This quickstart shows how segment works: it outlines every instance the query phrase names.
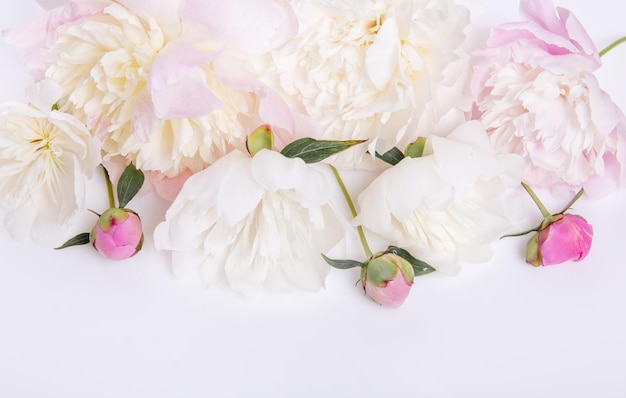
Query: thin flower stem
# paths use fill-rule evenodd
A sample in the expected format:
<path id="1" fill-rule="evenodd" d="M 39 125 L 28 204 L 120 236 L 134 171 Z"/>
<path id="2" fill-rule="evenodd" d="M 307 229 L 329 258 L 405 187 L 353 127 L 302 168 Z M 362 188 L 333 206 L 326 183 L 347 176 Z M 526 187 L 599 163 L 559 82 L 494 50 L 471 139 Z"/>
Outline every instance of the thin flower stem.
<path id="1" fill-rule="evenodd" d="M 552 215 L 551 214 L 546 208 L 538 197 L 534 192 L 531 187 L 522 181 L 521 183 L 524 188 L 528 193 L 539 209 L 544 219 L 549 217 Z"/>
<path id="2" fill-rule="evenodd" d="M 571 201 L 569 202 L 561 212 L 562 213 L 564 213 L 573 206 L 576 201 L 582 196 L 584 192 L 584 188 L 581 188 Z"/>
<path id="3" fill-rule="evenodd" d="M 109 204 L 109 207 L 112 208 L 116 207 L 115 205 L 115 201 L 114 197 L 113 190 L 112 182 L 111 182 L 109 174 L 105 167 L 101 164 L 101 167 L 103 171 L 107 188 Z"/>
<path id="4" fill-rule="evenodd" d="M 602 57 L 614 48 L 623 43 L 626 42 L 626 36 L 625 36 L 616 40 L 599 52 L 599 56 Z"/>
<path id="5" fill-rule="evenodd" d="M 329 165 L 341 189 L 353 217 L 357 217 L 357 212 L 353 202 L 347 189 L 338 171 L 333 165 Z M 358 232 L 360 239 L 362 245 L 365 253 L 368 258 L 372 257 L 373 254 L 370 248 L 361 225 L 356 227 Z"/>

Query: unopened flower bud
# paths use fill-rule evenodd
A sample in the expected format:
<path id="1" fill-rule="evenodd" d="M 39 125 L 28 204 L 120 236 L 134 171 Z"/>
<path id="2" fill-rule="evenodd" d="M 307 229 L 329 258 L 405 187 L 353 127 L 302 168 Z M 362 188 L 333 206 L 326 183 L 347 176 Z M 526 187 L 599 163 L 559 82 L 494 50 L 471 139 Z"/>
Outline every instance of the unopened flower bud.
<path id="1" fill-rule="evenodd" d="M 130 257 L 137 253 L 141 248 L 143 243 L 143 236 L 141 220 L 137 214 L 131 210 L 122 208 L 110 208 L 100 216 L 90 235 L 90 240 L 97 251 L 107 258 L 114 260 L 122 260 Z"/>
<path id="2" fill-rule="evenodd" d="M 413 268 L 409 262 L 396 254 L 386 253 L 371 260 L 367 265 L 362 268 L 361 277 L 362 282 L 365 292 L 375 301 L 381 305 L 396 308 L 400 306 L 405 300 L 409 293 L 414 277 L 414 272 Z"/>
<path id="3" fill-rule="evenodd" d="M 261 150 L 264 149 L 273 150 L 274 144 L 274 140 L 273 133 L 269 125 L 261 125 L 255 130 L 251 133 L 249 137 L 247 142 L 247 146 L 249 153 L 253 156 Z"/>
<path id="4" fill-rule="evenodd" d="M 593 228 L 583 217 L 566 213 L 555 216 L 541 227 L 539 231 L 531 238 L 527 245 L 526 252 L 526 262 L 535 266 L 542 266 L 562 263 L 569 260 L 578 261 L 582 260 L 588 253 L 591 247 L 593 234 Z"/>
<path id="5" fill-rule="evenodd" d="M 405 150 L 405 156 L 412 158 L 417 158 L 422 157 L 425 148 L 426 142 L 426 137 L 418 137 L 418 139 L 408 145 Z"/>

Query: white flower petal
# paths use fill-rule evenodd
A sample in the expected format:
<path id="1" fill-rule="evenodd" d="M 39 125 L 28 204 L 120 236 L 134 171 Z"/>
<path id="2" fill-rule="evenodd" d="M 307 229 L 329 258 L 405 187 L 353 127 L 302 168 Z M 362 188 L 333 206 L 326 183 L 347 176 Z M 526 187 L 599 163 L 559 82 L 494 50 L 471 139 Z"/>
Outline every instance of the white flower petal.
<path id="1" fill-rule="evenodd" d="M 395 18 L 390 18 L 383 23 L 373 43 L 366 52 L 365 59 L 366 70 L 371 81 L 377 89 L 382 91 L 386 88 L 396 69 L 400 54 L 400 42 L 398 32 L 398 27 Z"/>
<path id="2" fill-rule="evenodd" d="M 329 268 L 319 254 L 331 248 L 339 240 L 343 227 L 328 202 L 328 190 L 315 193 L 321 198 L 311 202 L 305 196 L 316 196 L 300 188 L 317 171 L 297 159 L 289 159 L 277 152 L 261 151 L 253 157 L 235 150 L 204 170 L 190 177 L 166 214 L 166 220 L 155 229 L 155 244 L 158 249 L 188 254 L 173 254 L 172 259 L 175 269 L 200 267 L 205 283 L 210 286 L 225 284 L 236 290 L 250 295 L 262 290 L 282 292 L 300 289 L 314 291 L 322 287 Z"/>
<path id="3" fill-rule="evenodd" d="M 0 185 L 3 189 L 0 199 L 0 205 L 7 213 L 5 221 L 8 230 L 18 240 L 31 239 L 38 243 L 51 243 L 56 244 L 67 239 L 66 230 L 78 212 L 85 209 L 85 180 L 89 178 L 100 163 L 100 141 L 94 138 L 81 122 L 69 115 L 56 111 L 43 112 L 26 105 L 11 103 L 0 104 Z"/>
<path id="4" fill-rule="evenodd" d="M 508 168 L 503 163 L 509 159 L 499 158 L 479 146 L 487 139 L 484 129 L 481 137 L 471 132 L 479 126 L 472 121 L 456 130 L 469 132 L 469 136 L 451 134 L 446 138 L 432 137 L 434 153 L 418 158 L 406 158 L 396 165 L 383 172 L 357 197 L 361 212 L 356 221 L 383 238 L 387 243 L 406 248 L 415 256 L 443 272 L 458 273 L 460 261 L 486 261 L 490 252 L 488 246 L 512 226 L 505 207 L 510 200 L 506 195 L 511 191 L 503 181 L 509 183 L 515 177 L 508 174 Z M 458 179 L 450 170 L 460 171 L 465 161 L 454 156 L 472 152 L 493 158 L 485 167 L 468 165 L 471 170 Z M 485 170 L 490 165 L 494 170 Z M 519 177 L 514 186 L 519 186 Z M 446 153 L 442 157 L 440 151 Z"/>
<path id="5" fill-rule="evenodd" d="M 301 0 L 292 3 L 301 25 L 296 37 L 264 58 L 261 79 L 276 91 L 283 93 L 289 106 L 300 111 L 317 122 L 324 138 L 337 140 L 352 139 L 367 139 L 369 143 L 338 154 L 332 163 L 353 165 L 364 157 L 366 151 L 375 148 L 383 152 L 395 146 L 402 148 L 418 138 L 418 134 L 428 135 L 450 110 L 455 109 L 462 113 L 470 110 L 471 100 L 464 92 L 466 78 L 469 70 L 468 55 L 461 46 L 464 40 L 463 30 L 469 22 L 469 11 L 450 0 L 421 2 L 361 1 L 354 0 L 334 1 Z"/>

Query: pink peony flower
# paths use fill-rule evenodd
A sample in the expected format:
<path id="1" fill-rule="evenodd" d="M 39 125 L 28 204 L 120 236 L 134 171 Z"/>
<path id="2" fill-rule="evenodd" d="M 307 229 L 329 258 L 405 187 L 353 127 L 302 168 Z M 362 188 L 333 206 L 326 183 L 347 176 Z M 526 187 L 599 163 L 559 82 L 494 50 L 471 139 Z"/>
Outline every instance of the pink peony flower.
<path id="1" fill-rule="evenodd" d="M 384 306 L 396 308 L 402 305 L 410 292 L 414 277 L 414 271 L 410 263 L 403 258 L 395 254 L 390 253 L 386 253 L 381 256 L 375 258 L 362 268 L 361 279 L 365 292 L 369 296 L 376 302 Z"/>
<path id="2" fill-rule="evenodd" d="M 142 247 L 143 241 L 142 225 L 139 216 L 131 210 L 118 208 L 110 208 L 102 214 L 91 232 L 90 240 L 98 252 L 107 258 L 114 260 L 122 260 L 130 257 L 137 253 Z"/>
<path id="3" fill-rule="evenodd" d="M 541 266 L 557 264 L 570 260 L 579 261 L 586 257 L 591 247 L 593 234 L 593 227 L 582 217 L 577 215 L 565 214 L 555 215 L 554 217 L 547 225 L 542 225 L 541 229 L 530 239 L 527 246 L 526 259 L 527 263 L 536 266 Z"/>
<path id="4" fill-rule="evenodd" d="M 591 195 L 600 195 L 608 192 L 623 181 L 626 174 L 626 125 L 624 115 L 599 85 L 594 73 L 601 64 L 597 49 L 579 21 L 567 10 L 560 8 L 555 11 L 549 0 L 521 0 L 521 10 L 525 21 L 504 24 L 493 29 L 485 49 L 477 53 L 478 61 L 472 81 L 472 87 L 479 118 L 484 124 L 498 153 L 519 153 L 525 160 L 524 180 L 533 186 L 554 188 L 563 191 L 576 191 L 582 187 Z"/>

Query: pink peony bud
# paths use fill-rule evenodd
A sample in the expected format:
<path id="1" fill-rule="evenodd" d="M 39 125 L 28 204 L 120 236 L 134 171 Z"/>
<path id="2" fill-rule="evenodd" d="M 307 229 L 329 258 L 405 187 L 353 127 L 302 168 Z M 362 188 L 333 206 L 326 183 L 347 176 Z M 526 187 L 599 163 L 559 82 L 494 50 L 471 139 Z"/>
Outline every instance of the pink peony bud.
<path id="1" fill-rule="evenodd" d="M 527 245 L 526 254 L 526 262 L 535 266 L 542 266 L 562 263 L 569 260 L 578 261 L 586 257 L 591 247 L 593 232 L 592 226 L 581 216 L 568 214 L 557 214 L 541 227 L 541 228 L 530 240 Z"/>
<path id="2" fill-rule="evenodd" d="M 368 295 L 375 301 L 381 305 L 396 308 L 403 304 L 410 291 L 411 285 L 413 284 L 414 274 L 413 268 L 409 262 L 396 254 L 386 253 L 375 258 L 362 268 L 361 279 L 365 292 Z"/>
<path id="3" fill-rule="evenodd" d="M 142 247 L 143 241 L 142 225 L 139 216 L 134 212 L 128 209 L 120 208 L 110 208 L 101 215 L 91 232 L 90 239 L 96 250 L 104 256 L 113 260 L 122 260 L 130 257 L 137 253 Z"/>

